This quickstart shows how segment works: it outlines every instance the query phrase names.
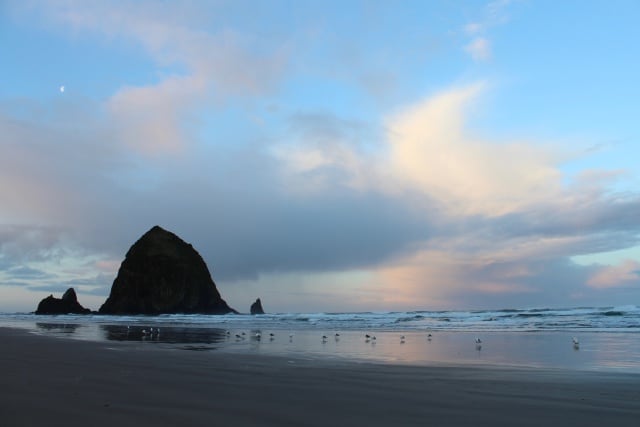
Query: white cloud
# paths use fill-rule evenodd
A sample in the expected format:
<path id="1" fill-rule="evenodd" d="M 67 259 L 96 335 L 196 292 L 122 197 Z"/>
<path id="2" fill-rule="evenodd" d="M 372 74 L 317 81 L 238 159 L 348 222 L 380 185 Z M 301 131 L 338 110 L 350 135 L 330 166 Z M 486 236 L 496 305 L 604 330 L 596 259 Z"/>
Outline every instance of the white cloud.
<path id="1" fill-rule="evenodd" d="M 482 17 L 472 22 L 467 23 L 462 29 L 465 35 L 472 38 L 464 47 L 464 51 L 468 53 L 474 61 L 489 61 L 492 57 L 492 50 L 491 43 L 487 35 L 493 27 L 504 24 L 509 21 L 508 6 L 513 2 L 510 0 L 497 0 L 488 3 L 483 9 Z"/>
<path id="2" fill-rule="evenodd" d="M 472 58 L 477 61 L 486 61 L 492 58 L 491 49 L 489 40 L 483 37 L 476 37 L 468 44 L 464 48 L 467 53 L 469 53 Z"/>
<path id="3" fill-rule="evenodd" d="M 485 27 L 483 23 L 479 22 L 471 22 L 473 23 L 469 23 L 464 26 L 464 32 L 469 35 L 475 35 L 484 31 Z"/>
<path id="4" fill-rule="evenodd" d="M 465 109 L 480 94 L 483 85 L 477 84 L 443 92 L 405 110 L 388 120 L 391 175 L 444 205 L 452 213 L 466 214 L 501 215 L 549 199 L 559 195 L 561 174 L 554 163 L 558 160 L 555 153 L 537 145 L 520 142 L 495 142 L 482 140 L 468 134 L 464 127 Z"/>

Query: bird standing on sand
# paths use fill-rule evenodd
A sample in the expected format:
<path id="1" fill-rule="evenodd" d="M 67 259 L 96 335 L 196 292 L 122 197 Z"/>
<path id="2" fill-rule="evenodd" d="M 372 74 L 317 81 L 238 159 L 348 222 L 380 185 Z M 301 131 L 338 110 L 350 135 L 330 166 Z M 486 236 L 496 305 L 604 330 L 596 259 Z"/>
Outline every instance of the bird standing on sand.
<path id="1" fill-rule="evenodd" d="M 576 337 L 572 337 L 572 340 L 574 349 L 579 349 L 579 341 Z"/>
<path id="2" fill-rule="evenodd" d="M 325 343 L 327 342 L 327 337 L 328 336 L 324 335 L 322 337 L 322 342 Z"/>
<path id="3" fill-rule="evenodd" d="M 405 337 L 403 334 L 400 338 L 400 343 L 403 343 L 401 344 L 405 343 Z"/>
<path id="4" fill-rule="evenodd" d="M 482 347 L 482 341 L 481 339 L 477 337 L 475 340 L 475 348 L 477 351 L 481 351 Z"/>

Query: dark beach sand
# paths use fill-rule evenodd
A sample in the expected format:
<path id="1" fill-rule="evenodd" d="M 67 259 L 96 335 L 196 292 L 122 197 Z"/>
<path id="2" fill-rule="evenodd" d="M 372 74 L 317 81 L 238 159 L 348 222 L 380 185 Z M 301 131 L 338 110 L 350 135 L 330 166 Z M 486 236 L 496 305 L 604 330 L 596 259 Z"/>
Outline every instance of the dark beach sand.
<path id="1" fill-rule="evenodd" d="M 640 426 L 640 375 L 554 370 L 502 369 L 493 367 L 449 366 L 422 367 L 221 353 L 117 342 L 90 342 L 38 336 L 16 329 L 0 328 L 0 388 L 0 425 L 4 427 L 27 426 L 385 426 Z"/>

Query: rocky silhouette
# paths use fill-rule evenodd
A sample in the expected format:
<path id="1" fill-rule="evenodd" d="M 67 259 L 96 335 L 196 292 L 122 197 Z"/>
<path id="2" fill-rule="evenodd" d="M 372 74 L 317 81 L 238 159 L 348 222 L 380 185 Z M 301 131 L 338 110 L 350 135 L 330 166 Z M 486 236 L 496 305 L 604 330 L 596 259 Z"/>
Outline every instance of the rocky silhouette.
<path id="1" fill-rule="evenodd" d="M 179 313 L 218 314 L 235 313 L 220 296 L 205 262 L 195 249 L 176 235 L 158 226 L 154 226 L 146 233 L 129 249 L 114 281 L 108 298 L 98 311 L 103 314 L 156 314 Z"/>
<path id="2" fill-rule="evenodd" d="M 252 315 L 257 314 L 265 314 L 265 313 L 262 306 L 260 298 L 259 298 L 251 305 L 250 310 L 250 312 Z"/>
<path id="3" fill-rule="evenodd" d="M 38 314 L 87 314 L 91 312 L 91 310 L 83 307 L 77 300 L 77 296 L 73 288 L 69 288 L 63 295 L 61 299 L 56 298 L 51 295 L 43 299 L 39 304 L 35 313 Z"/>

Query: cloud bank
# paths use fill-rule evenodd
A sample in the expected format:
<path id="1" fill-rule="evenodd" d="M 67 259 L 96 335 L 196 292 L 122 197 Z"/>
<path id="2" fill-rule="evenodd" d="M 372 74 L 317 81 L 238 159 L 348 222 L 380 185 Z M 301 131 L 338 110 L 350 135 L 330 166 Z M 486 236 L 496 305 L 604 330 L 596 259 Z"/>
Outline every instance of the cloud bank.
<path id="1" fill-rule="evenodd" d="M 0 250 L 0 283 L 30 297 L 75 286 L 95 304 L 106 295 L 125 251 L 144 232 L 156 223 L 177 233 L 200 251 L 231 305 L 241 307 L 261 294 L 274 310 L 291 311 L 373 310 L 590 304 L 600 301 L 622 302 L 639 292 L 638 262 L 628 259 L 617 265 L 578 265 L 570 260 L 575 256 L 629 248 L 640 245 L 640 197 L 635 193 L 613 193 L 610 180 L 618 171 L 584 170 L 569 176 L 562 164 L 579 153 L 546 141 L 501 139 L 472 130 L 468 121 L 491 87 L 485 82 L 458 84 L 371 117 L 348 111 L 333 111 L 271 103 L 272 95 L 301 68 L 290 69 L 291 53 L 304 50 L 286 37 L 272 41 L 221 26 L 213 31 L 199 28 L 198 7 L 179 9 L 153 2 L 132 2 L 126 7 L 72 1 L 62 4 L 50 3 L 40 12 L 55 25 L 70 26 L 74 32 L 137 44 L 159 69 L 156 82 L 124 85 L 100 100 L 71 96 L 48 101 L 6 99 L 0 108 Z M 480 33 L 500 20 L 498 4 L 488 20 L 466 26 L 473 39 L 468 50 L 477 60 L 490 58 L 490 44 Z"/>

